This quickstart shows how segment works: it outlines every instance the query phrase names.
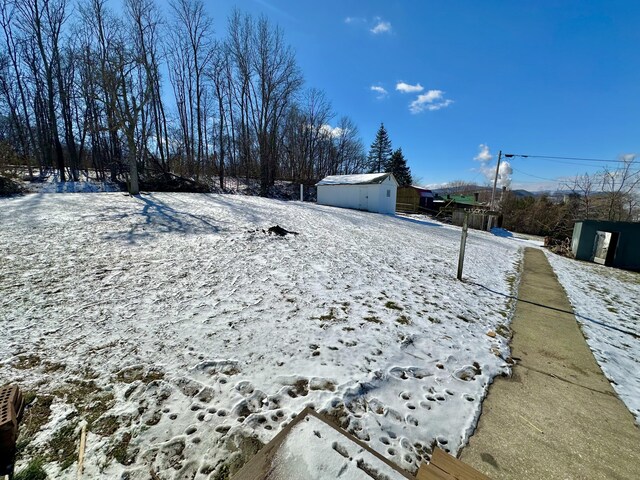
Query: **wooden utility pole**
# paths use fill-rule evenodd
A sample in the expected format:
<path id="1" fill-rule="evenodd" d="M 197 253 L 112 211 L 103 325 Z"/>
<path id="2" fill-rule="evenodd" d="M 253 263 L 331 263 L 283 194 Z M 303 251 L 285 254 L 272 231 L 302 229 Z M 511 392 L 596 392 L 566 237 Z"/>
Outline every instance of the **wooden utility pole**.
<path id="1" fill-rule="evenodd" d="M 303 202 L 304 200 L 304 187 L 302 183 L 300 185 L 300 201 Z"/>
<path id="2" fill-rule="evenodd" d="M 468 218 L 469 214 L 465 213 L 462 231 L 460 248 L 458 265 L 457 276 L 457 280 L 462 280 L 462 276 L 464 260 L 466 241 L 467 237 L 468 225 Z"/>
<path id="3" fill-rule="evenodd" d="M 498 177 L 502 154 L 501 150 L 500 149 L 496 168 L 492 193 L 491 202 L 491 210 L 495 210 L 495 200 L 497 183 L 497 179 Z"/>

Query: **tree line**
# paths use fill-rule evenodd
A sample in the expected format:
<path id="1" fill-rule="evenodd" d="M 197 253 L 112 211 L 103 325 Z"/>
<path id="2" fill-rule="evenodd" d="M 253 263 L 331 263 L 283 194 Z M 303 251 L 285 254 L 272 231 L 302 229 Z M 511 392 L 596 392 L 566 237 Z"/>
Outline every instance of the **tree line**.
<path id="1" fill-rule="evenodd" d="M 501 211 L 503 215 L 503 226 L 509 230 L 547 236 L 560 240 L 571 237 L 575 222 L 586 220 L 596 220 L 634 222 L 640 221 L 640 170 L 634 155 L 621 157 L 617 169 L 606 167 L 597 172 L 578 175 L 564 184 L 560 193 L 563 200 L 554 199 L 547 195 L 532 197 L 518 198 L 513 192 L 507 191 L 501 202 Z"/>
<path id="2" fill-rule="evenodd" d="M 123 11 L 116 12 L 108 8 L 107 0 L 9 0 L 0 3 L 0 161 L 25 165 L 31 177 L 57 171 L 60 181 L 78 180 L 80 173 L 91 168 L 99 180 L 127 180 L 130 193 L 139 193 L 139 179 L 178 176 L 204 182 L 215 180 L 223 190 L 227 176 L 249 180 L 259 179 L 261 195 L 266 195 L 277 179 L 309 183 L 328 175 L 359 173 L 367 169 L 367 160 L 357 126 L 346 115 L 338 119 L 323 91 L 306 87 L 292 48 L 286 43 L 283 31 L 263 16 L 257 17 L 235 10 L 228 19 L 225 38 L 215 36 L 213 21 L 201 0 L 169 0 L 166 15 L 154 0 L 123 0 Z"/>

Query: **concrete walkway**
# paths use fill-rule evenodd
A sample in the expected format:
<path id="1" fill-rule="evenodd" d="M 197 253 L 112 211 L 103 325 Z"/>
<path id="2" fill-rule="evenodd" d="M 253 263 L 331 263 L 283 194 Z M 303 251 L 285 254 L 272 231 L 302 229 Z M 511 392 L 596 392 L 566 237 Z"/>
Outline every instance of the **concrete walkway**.
<path id="1" fill-rule="evenodd" d="M 640 430 L 634 423 L 633 417 L 616 395 L 597 364 L 577 324 L 570 304 L 543 252 L 529 247 L 525 251 L 524 268 L 513 323 L 512 355 L 517 362 L 510 379 L 498 378 L 490 388 L 476 432 L 462 452 L 460 459 L 494 479 L 640 479 Z"/>

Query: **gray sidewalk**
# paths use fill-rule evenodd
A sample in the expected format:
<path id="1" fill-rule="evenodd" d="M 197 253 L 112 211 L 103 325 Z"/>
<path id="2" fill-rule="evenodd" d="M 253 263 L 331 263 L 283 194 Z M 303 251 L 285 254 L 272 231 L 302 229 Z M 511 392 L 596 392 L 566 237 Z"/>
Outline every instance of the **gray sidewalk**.
<path id="1" fill-rule="evenodd" d="M 478 428 L 460 457 L 466 463 L 495 479 L 640 479 L 640 430 L 634 423 L 633 417 L 616 395 L 594 359 L 579 328 L 566 295 L 542 251 L 526 248 L 524 266 L 513 323 L 512 355 L 517 361 L 511 379 L 497 378 L 484 402 Z"/>

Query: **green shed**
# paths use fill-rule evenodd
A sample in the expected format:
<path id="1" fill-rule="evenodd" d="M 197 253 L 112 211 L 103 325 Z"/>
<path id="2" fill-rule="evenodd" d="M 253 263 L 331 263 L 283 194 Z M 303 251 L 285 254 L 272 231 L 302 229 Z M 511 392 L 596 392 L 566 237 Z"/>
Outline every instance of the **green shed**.
<path id="1" fill-rule="evenodd" d="M 631 270 L 640 270 L 640 223 L 634 222 L 619 222 L 587 220 L 580 222 L 575 222 L 572 240 L 572 250 L 576 259 L 594 262 L 609 266 Z"/>

